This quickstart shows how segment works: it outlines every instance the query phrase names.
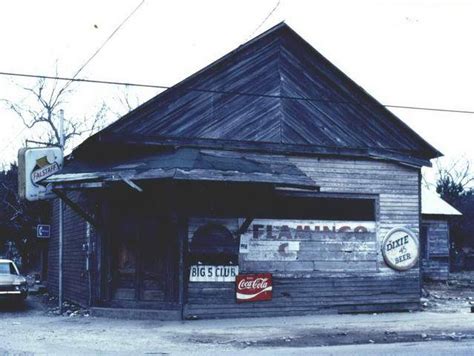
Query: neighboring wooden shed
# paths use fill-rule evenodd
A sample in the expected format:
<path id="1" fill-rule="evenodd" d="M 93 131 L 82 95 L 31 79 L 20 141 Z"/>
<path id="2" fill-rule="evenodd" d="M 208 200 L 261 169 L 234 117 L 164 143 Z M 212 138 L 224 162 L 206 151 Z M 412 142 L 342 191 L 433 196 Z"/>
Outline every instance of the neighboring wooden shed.
<path id="1" fill-rule="evenodd" d="M 407 310 L 419 308 L 420 284 L 417 241 L 420 225 L 420 180 L 422 167 L 441 154 L 340 71 L 285 24 L 280 24 L 242 46 L 139 107 L 77 147 L 60 173 L 46 180 L 69 206 L 65 218 L 67 227 L 75 226 L 65 246 L 65 286 L 79 285 L 81 290 L 66 289 L 65 296 L 102 312 L 116 308 L 153 310 L 163 318 L 199 318 L 302 314 L 326 311 L 343 312 Z M 271 300 L 263 302 L 242 302 L 235 291 L 242 286 L 272 288 Z M 256 278 L 262 273 L 273 278 L 273 287 L 261 281 L 237 283 L 236 278 Z M 56 292 L 57 268 L 52 255 L 49 279 L 52 294 Z M 55 216 L 51 253 L 56 254 L 58 224 Z M 403 253 L 389 264 L 385 261 L 399 251 Z M 89 248 L 79 249 L 80 236 Z M 407 249 L 410 242 L 416 249 Z"/>
<path id="2" fill-rule="evenodd" d="M 422 221 L 420 237 L 422 272 L 423 279 L 430 280 L 447 280 L 449 276 L 450 264 L 450 241 L 449 222 L 451 217 L 462 215 L 461 213 L 445 201 L 436 193 L 424 188 L 422 191 Z"/>

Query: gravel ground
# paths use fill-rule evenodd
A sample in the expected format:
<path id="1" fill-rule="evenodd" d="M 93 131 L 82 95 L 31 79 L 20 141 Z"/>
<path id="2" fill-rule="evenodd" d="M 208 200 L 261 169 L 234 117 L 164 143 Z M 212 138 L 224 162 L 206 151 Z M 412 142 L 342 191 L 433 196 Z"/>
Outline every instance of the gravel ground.
<path id="1" fill-rule="evenodd" d="M 23 306 L 0 303 L 0 354 L 119 354 L 207 354 L 215 352 L 243 353 L 247 354 L 262 353 L 295 354 L 315 352 L 324 354 L 333 350 L 334 354 L 375 352 L 385 350 L 390 353 L 398 347 L 389 345 L 400 345 L 400 350 L 408 350 L 439 354 L 441 349 L 432 349 L 427 344 L 442 342 L 463 354 L 468 349 L 474 351 L 474 314 L 469 312 L 474 279 L 465 278 L 462 282 L 458 279 L 442 284 L 431 284 L 426 288 L 427 304 L 423 312 L 346 315 L 318 315 L 312 316 L 167 322 L 144 320 L 121 320 L 90 317 L 88 312 L 66 304 L 66 313 L 59 315 L 55 309 L 55 301 L 43 296 L 30 296 Z M 412 347 L 403 348 L 404 344 Z"/>
<path id="2" fill-rule="evenodd" d="M 426 283 L 424 284 L 422 304 L 425 310 L 442 313 L 456 313 L 469 311 L 471 306 L 474 306 L 474 272 L 468 272 L 452 273 L 449 280 L 446 282 Z"/>
<path id="3" fill-rule="evenodd" d="M 474 315 L 467 313 L 434 313 L 430 312 L 347 315 L 326 315 L 314 316 L 192 321 L 174 322 L 119 320 L 77 315 L 73 316 L 55 316 L 40 302 L 38 297 L 30 297 L 24 308 L 16 308 L 12 306 L 3 309 L 0 321 L 0 351 L 17 354 L 130 354 L 173 354 L 177 353 L 208 354 L 212 352 L 251 353 L 291 349 L 295 352 L 322 346 L 348 344 L 382 344 L 400 342 L 425 342 L 431 340 L 446 340 L 456 344 L 468 342 L 474 338 Z"/>

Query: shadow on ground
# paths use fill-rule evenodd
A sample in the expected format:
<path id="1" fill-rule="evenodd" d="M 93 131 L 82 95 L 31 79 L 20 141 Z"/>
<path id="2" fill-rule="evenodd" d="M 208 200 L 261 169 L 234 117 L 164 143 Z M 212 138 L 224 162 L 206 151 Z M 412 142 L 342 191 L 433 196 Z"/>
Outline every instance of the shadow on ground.
<path id="1" fill-rule="evenodd" d="M 4 313 L 19 313 L 21 314 L 29 312 L 32 308 L 31 301 L 27 299 L 27 300 L 23 301 L 19 301 L 4 299 L 0 299 L 0 315 Z"/>

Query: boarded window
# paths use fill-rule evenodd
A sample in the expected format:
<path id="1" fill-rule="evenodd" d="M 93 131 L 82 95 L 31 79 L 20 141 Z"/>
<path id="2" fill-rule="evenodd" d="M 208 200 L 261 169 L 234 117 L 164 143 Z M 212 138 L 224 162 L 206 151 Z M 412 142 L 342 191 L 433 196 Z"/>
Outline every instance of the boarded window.
<path id="1" fill-rule="evenodd" d="M 238 264 L 238 239 L 234 238 L 233 234 L 225 227 L 219 224 L 209 223 L 197 229 L 193 236 L 190 246 L 190 261 L 191 265 L 200 263 L 206 265 L 219 265 Z"/>

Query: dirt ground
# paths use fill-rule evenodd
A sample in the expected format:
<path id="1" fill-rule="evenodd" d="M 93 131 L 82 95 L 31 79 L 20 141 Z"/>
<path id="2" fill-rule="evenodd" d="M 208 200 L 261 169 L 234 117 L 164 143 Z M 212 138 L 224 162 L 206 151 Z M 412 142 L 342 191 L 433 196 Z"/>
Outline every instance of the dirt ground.
<path id="1" fill-rule="evenodd" d="M 474 271 L 451 273 L 448 282 L 428 282 L 424 283 L 422 305 L 424 310 L 441 313 L 466 312 L 470 312 L 471 305 L 474 308 Z"/>
<path id="2" fill-rule="evenodd" d="M 465 354 L 474 349 L 474 315 L 469 308 L 473 298 L 474 274 L 454 274 L 448 283 L 432 283 L 425 285 L 424 310 L 420 312 L 346 315 L 319 315 L 295 317 L 257 318 L 216 320 L 204 320 L 172 322 L 145 320 L 122 320 L 91 317 L 87 311 L 67 303 L 64 314 L 58 315 L 55 300 L 46 296 L 30 296 L 24 306 L 0 304 L 0 354 L 122 354 L 208 354 L 212 352 L 227 353 L 297 354 L 311 352 L 337 354 L 350 350 L 350 354 L 394 350 L 386 345 L 408 343 L 414 355 L 418 352 L 436 354 L 437 349 L 427 345 L 428 341 L 453 344 L 445 350 L 457 350 Z"/>

